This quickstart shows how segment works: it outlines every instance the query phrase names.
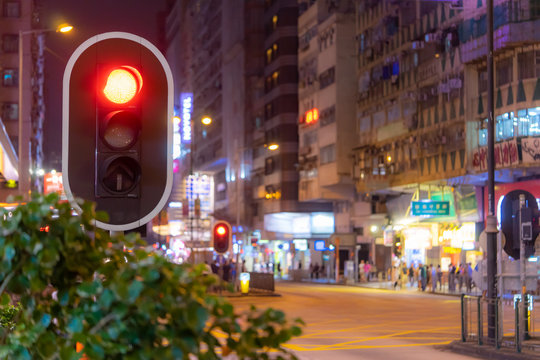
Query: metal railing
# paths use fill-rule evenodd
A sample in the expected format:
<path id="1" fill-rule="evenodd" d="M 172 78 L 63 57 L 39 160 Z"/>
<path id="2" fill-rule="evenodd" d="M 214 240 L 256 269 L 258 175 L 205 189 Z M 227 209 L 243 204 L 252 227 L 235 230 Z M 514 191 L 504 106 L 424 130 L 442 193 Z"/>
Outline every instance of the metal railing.
<path id="1" fill-rule="evenodd" d="M 534 308 L 534 296 L 529 296 L 525 308 L 527 312 L 527 317 L 522 316 L 522 306 L 520 296 L 514 296 L 510 295 L 502 298 L 489 299 L 481 296 L 461 295 L 461 341 L 466 342 L 475 342 L 479 345 L 491 345 L 498 349 L 502 347 L 509 348 L 514 348 L 517 352 L 521 352 L 523 348 L 534 351 L 540 351 L 540 334 L 537 334 L 535 325 L 537 321 L 540 321 L 540 312 Z M 495 307 L 494 316 L 492 320 L 488 319 L 488 309 L 491 305 Z"/>

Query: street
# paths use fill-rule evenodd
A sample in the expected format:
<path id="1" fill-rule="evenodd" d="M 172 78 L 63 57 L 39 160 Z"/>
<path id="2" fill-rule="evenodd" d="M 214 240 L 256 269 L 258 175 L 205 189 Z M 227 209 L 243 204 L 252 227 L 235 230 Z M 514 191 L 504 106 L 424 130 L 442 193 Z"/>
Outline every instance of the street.
<path id="1" fill-rule="evenodd" d="M 395 292 L 383 290 L 340 286 L 279 282 L 275 291 L 282 297 L 248 297 L 230 299 L 241 310 L 252 304 L 262 308 L 271 307 L 283 310 L 291 318 L 301 317 L 306 324 L 303 335 L 293 340 L 286 346 L 295 352 L 300 359 L 330 359 L 335 360 L 358 359 L 416 359 L 473 359 L 473 358 L 444 351 L 439 347 L 459 338 L 460 330 L 460 303 L 457 297 L 423 294 Z"/>

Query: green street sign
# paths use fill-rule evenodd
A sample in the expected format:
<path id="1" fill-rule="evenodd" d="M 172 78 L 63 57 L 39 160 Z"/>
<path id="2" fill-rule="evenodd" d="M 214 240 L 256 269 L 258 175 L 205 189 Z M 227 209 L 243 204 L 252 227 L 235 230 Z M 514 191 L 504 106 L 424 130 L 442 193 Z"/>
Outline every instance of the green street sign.
<path id="1" fill-rule="evenodd" d="M 412 215 L 415 216 L 448 216 L 450 212 L 450 201 L 414 201 L 411 203 Z"/>

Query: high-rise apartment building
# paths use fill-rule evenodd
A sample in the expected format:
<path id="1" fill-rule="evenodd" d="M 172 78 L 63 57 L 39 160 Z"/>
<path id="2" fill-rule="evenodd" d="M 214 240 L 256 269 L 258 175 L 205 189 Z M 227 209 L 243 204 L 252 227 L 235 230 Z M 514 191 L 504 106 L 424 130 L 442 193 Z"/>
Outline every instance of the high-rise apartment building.
<path id="1" fill-rule="evenodd" d="M 0 16 L 0 30 L 1 38 L 0 61 L 1 81 L 0 102 L 1 106 L 0 149 L 0 197 L 4 202 L 8 195 L 16 193 L 25 194 L 31 190 L 39 190 L 42 186 L 38 172 L 42 167 L 43 154 L 42 147 L 44 112 L 45 111 L 43 93 L 44 70 L 43 53 L 45 48 L 44 41 L 45 32 L 40 30 L 42 26 L 39 21 L 39 2 L 31 0 L 6 0 L 1 2 Z M 24 70 L 20 71 L 21 65 Z"/>

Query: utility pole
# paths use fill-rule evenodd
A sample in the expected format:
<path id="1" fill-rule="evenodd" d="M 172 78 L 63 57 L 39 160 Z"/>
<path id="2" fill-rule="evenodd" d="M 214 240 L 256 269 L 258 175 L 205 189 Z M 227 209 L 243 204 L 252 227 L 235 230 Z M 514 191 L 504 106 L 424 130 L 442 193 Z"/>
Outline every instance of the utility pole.
<path id="1" fill-rule="evenodd" d="M 487 151 L 488 169 L 488 179 L 487 183 L 488 191 L 488 211 L 485 230 L 487 235 L 487 286 L 488 308 L 488 339 L 494 339 L 497 332 L 495 328 L 499 326 L 496 322 L 496 311 L 498 311 L 496 303 L 497 289 L 496 275 L 497 265 L 496 257 L 497 249 L 497 220 L 495 210 L 495 164 L 494 139 L 495 133 L 494 110 L 494 67 L 493 54 L 494 50 L 493 41 L 493 0 L 487 0 L 486 4 L 487 10 L 487 76 L 488 84 L 487 97 L 488 119 L 488 147 Z"/>

